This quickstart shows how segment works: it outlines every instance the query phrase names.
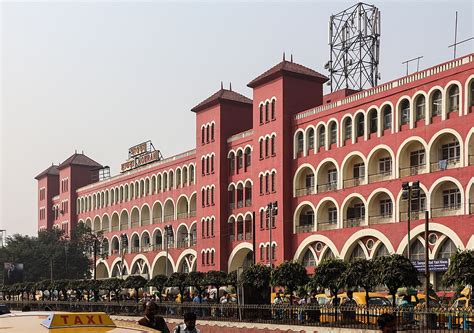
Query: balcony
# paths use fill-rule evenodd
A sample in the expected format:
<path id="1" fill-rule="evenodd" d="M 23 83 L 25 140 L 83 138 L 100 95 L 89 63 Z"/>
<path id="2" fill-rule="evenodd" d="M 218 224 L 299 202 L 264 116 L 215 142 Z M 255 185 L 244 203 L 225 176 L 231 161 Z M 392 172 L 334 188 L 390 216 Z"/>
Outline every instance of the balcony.
<path id="1" fill-rule="evenodd" d="M 381 181 L 388 180 L 392 178 L 392 171 L 385 171 L 387 172 L 383 172 L 372 174 L 371 173 L 368 177 L 369 183 L 372 183 Z"/>
<path id="2" fill-rule="evenodd" d="M 344 180 L 344 188 L 348 188 L 357 186 L 365 184 L 365 178 L 363 177 L 360 177 L 356 178 L 348 179 Z"/>
<path id="3" fill-rule="evenodd" d="M 152 245 L 152 252 L 153 250 L 155 251 L 159 251 L 163 249 L 163 245 L 161 243 L 157 243 L 157 244 Z"/>
<path id="4" fill-rule="evenodd" d="M 343 222 L 343 227 L 346 228 L 357 227 L 364 223 L 365 219 L 365 217 L 356 217 L 358 218 L 353 218 L 345 219 Z"/>
<path id="5" fill-rule="evenodd" d="M 152 219 L 152 223 L 154 224 L 163 222 L 162 221 L 162 218 L 160 217 L 156 217 Z"/>
<path id="6" fill-rule="evenodd" d="M 431 208 L 431 214 L 430 214 L 432 218 L 437 217 L 454 216 L 458 215 L 462 215 L 462 205 L 463 204 L 459 203 L 458 204 L 454 204 L 452 205 L 434 208 Z"/>
<path id="7" fill-rule="evenodd" d="M 192 210 L 191 212 L 190 210 L 189 217 L 196 217 L 196 210 Z"/>
<path id="8" fill-rule="evenodd" d="M 181 241 L 177 241 L 176 246 L 176 248 L 180 249 L 187 248 L 189 247 L 188 242 L 187 240 L 179 240 Z"/>
<path id="9" fill-rule="evenodd" d="M 392 223 L 393 221 L 392 217 L 394 216 L 391 214 L 384 214 L 386 215 L 381 215 L 369 216 L 369 225 L 376 224 L 381 224 Z"/>
<path id="10" fill-rule="evenodd" d="M 400 177 L 404 177 L 416 175 L 421 174 L 426 172 L 426 164 L 419 164 L 421 165 L 416 165 L 404 168 L 401 168 L 399 169 Z"/>
<path id="11" fill-rule="evenodd" d="M 164 217 L 164 222 L 174 221 L 172 220 L 174 220 L 174 216 L 172 215 L 168 215 Z"/>
<path id="12" fill-rule="evenodd" d="M 299 188 L 295 190 L 296 197 L 308 195 L 314 194 L 314 187 L 305 187 L 303 188 Z"/>
<path id="13" fill-rule="evenodd" d="M 131 248 L 131 253 L 138 253 L 140 252 L 140 248 L 139 246 L 135 246 Z"/>
<path id="14" fill-rule="evenodd" d="M 421 210 L 412 210 L 410 214 L 410 220 L 419 220 L 424 218 L 425 210 L 423 209 Z M 406 221 L 408 221 L 408 212 L 406 211 L 404 212 L 400 212 L 400 220 L 401 222 Z"/>
<path id="15" fill-rule="evenodd" d="M 337 228 L 337 220 L 328 220 L 324 221 L 318 221 L 317 223 L 317 227 L 318 231 L 332 230 Z"/>
<path id="16" fill-rule="evenodd" d="M 153 250 L 153 248 L 152 244 L 144 244 L 146 245 L 142 246 L 141 252 L 152 252 Z"/>
<path id="17" fill-rule="evenodd" d="M 458 155 L 458 157 L 450 159 L 443 159 L 436 162 L 432 162 L 430 166 L 430 170 L 431 172 L 440 171 L 444 170 L 449 169 L 457 168 L 461 166 L 460 162 L 460 158 Z"/>
<path id="18" fill-rule="evenodd" d="M 313 232 L 314 230 L 314 225 L 310 224 L 306 225 L 297 225 L 295 229 L 296 233 L 304 233 Z"/>
<path id="19" fill-rule="evenodd" d="M 184 213 L 178 213 L 177 216 L 178 219 L 185 219 L 189 217 L 189 214 L 186 212 L 182 212 Z"/>
<path id="20" fill-rule="evenodd" d="M 317 185 L 317 189 L 318 193 L 320 193 L 332 191 L 337 190 L 337 182 L 330 182 L 325 184 Z"/>

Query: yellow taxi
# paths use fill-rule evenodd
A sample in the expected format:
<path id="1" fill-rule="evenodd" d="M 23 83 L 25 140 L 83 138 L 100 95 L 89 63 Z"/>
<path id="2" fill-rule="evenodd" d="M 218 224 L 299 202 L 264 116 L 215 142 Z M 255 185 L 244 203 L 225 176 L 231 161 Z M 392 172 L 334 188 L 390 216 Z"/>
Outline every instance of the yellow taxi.
<path id="1" fill-rule="evenodd" d="M 106 313 L 100 312 L 90 312 L 76 313 L 58 312 L 32 311 L 30 312 L 17 312 L 0 315 L 0 332 L 21 333 L 28 332 L 73 333 L 135 333 L 160 332 L 160 331 L 138 325 L 139 324 L 119 320 L 113 321 Z"/>

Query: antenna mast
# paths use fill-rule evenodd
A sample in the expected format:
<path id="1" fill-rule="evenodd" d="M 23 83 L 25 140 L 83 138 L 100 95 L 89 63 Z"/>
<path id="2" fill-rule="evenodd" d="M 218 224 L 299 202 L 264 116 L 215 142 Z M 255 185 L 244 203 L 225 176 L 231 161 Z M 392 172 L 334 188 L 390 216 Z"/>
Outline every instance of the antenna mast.
<path id="1" fill-rule="evenodd" d="M 359 3 L 339 13 L 331 16 L 329 21 L 328 42 L 330 46 L 330 60 L 324 67 L 330 71 L 330 80 L 327 84 L 331 86 L 331 92 L 344 88 L 348 88 L 361 90 L 368 86 L 372 87 L 376 86 L 381 74 L 378 72 L 379 58 L 380 34 L 380 12 L 378 8 L 372 5 Z"/>

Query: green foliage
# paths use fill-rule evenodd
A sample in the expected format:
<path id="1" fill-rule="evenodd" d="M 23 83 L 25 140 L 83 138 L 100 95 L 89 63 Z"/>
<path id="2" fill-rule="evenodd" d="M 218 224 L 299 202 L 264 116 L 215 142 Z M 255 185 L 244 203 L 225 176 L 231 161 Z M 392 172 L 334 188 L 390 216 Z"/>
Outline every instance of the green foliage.
<path id="1" fill-rule="evenodd" d="M 184 273 L 176 272 L 169 277 L 167 282 L 166 285 L 168 287 L 175 287 L 179 288 L 181 297 L 181 301 L 182 303 L 184 299 L 184 295 L 186 287 L 188 287 L 187 282 L 188 284 L 187 277 L 188 274 Z"/>
<path id="2" fill-rule="evenodd" d="M 138 293 L 139 289 L 145 287 L 147 283 L 147 280 L 143 277 L 139 275 L 131 275 L 127 277 L 122 286 L 124 288 L 134 289 L 135 291 L 135 296 L 137 303 L 139 299 Z"/>
<path id="3" fill-rule="evenodd" d="M 409 259 L 399 254 L 393 254 L 388 256 L 379 257 L 374 260 L 374 268 L 378 284 L 383 284 L 388 288 L 393 300 L 393 304 L 395 307 L 395 296 L 398 288 L 405 287 L 415 287 L 421 284 L 417 277 L 417 271 Z"/>
<path id="4" fill-rule="evenodd" d="M 186 283 L 187 285 L 195 288 L 199 295 L 199 299 L 201 303 L 202 300 L 202 293 L 207 286 L 208 285 L 206 279 L 206 274 L 202 272 L 189 272 L 186 278 Z"/>
<path id="5" fill-rule="evenodd" d="M 303 286 L 307 284 L 309 280 L 306 269 L 300 263 L 293 261 L 285 261 L 277 267 L 271 272 L 271 284 L 274 286 L 281 286 L 285 287 L 290 295 L 290 303 L 292 303 L 293 293 L 298 287 Z"/>
<path id="6" fill-rule="evenodd" d="M 259 290 L 263 290 L 270 287 L 270 282 L 271 268 L 267 266 L 260 264 L 256 264 L 250 266 L 242 272 L 240 281 L 240 285 L 248 287 L 252 286 Z"/>
<path id="7" fill-rule="evenodd" d="M 158 296 L 161 303 L 162 300 L 162 292 L 165 286 L 168 279 L 168 277 L 164 275 L 160 275 L 160 274 L 155 276 L 145 285 L 149 287 L 153 287 L 157 288 L 158 292 Z"/>
<path id="8" fill-rule="evenodd" d="M 315 274 L 312 278 L 311 284 L 313 287 L 328 288 L 337 300 L 337 294 L 339 290 L 344 286 L 344 281 L 343 276 L 347 269 L 347 264 L 343 260 L 337 259 L 329 259 L 321 262 L 315 270 Z"/>
<path id="9" fill-rule="evenodd" d="M 347 269 L 343 275 L 344 285 L 349 288 L 357 287 L 361 287 L 368 292 L 372 290 L 377 284 L 377 277 L 375 273 L 374 264 L 373 260 L 362 259 L 358 259 L 353 262 L 349 263 Z"/>
<path id="10" fill-rule="evenodd" d="M 67 239 L 62 231 L 57 229 L 38 232 L 38 237 L 23 236 L 18 234 L 8 237 L 6 246 L 0 249 L 0 263 L 9 262 L 23 263 L 24 267 L 24 281 L 31 282 L 37 282 L 46 279 L 51 279 L 51 267 L 54 280 L 61 279 L 71 279 L 86 278 L 90 276 L 90 262 L 86 254 L 85 248 L 81 238 Z"/>
<path id="11" fill-rule="evenodd" d="M 450 264 L 447 271 L 443 276 L 443 285 L 448 286 L 452 286 L 462 288 L 468 285 L 474 286 L 474 250 L 468 250 L 462 251 L 458 250 L 450 259 Z"/>
<path id="12" fill-rule="evenodd" d="M 236 288 L 237 288 L 238 284 L 237 277 L 237 271 L 233 271 L 229 273 L 228 273 L 224 284 L 232 286 Z M 217 285 L 216 286 L 217 288 Z"/>
<path id="13" fill-rule="evenodd" d="M 228 274 L 222 271 L 218 271 L 213 270 L 206 272 L 205 278 L 207 285 L 215 286 L 218 290 L 218 288 L 227 284 L 233 285 L 235 284 L 228 283 L 227 278 L 228 280 Z M 232 274 L 231 272 L 229 275 Z"/>

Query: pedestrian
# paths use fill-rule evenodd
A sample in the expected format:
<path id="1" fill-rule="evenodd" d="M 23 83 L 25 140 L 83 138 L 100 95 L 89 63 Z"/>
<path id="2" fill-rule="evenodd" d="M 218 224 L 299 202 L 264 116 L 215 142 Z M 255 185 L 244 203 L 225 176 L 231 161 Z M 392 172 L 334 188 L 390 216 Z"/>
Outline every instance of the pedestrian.
<path id="1" fill-rule="evenodd" d="M 158 310 L 156 303 L 152 301 L 148 301 L 143 304 L 144 315 L 145 316 L 138 321 L 139 325 L 159 330 L 163 333 L 168 333 L 170 332 L 165 321 L 163 317 L 162 317 L 157 314 Z"/>
<path id="2" fill-rule="evenodd" d="M 279 292 L 277 292 L 273 303 L 277 307 L 281 306 L 283 303 L 283 301 Z M 275 311 L 275 315 L 276 319 L 282 319 L 283 314 L 283 310 L 279 309 Z"/>
<path id="3" fill-rule="evenodd" d="M 196 314 L 192 312 L 188 312 L 184 314 L 184 323 L 179 325 L 174 329 L 173 333 L 201 333 L 199 329 L 196 328 Z"/>
<path id="4" fill-rule="evenodd" d="M 395 333 L 397 332 L 396 327 L 396 318 L 393 314 L 385 313 L 381 315 L 380 315 L 377 321 L 378 326 L 380 330 L 384 333 Z"/>

